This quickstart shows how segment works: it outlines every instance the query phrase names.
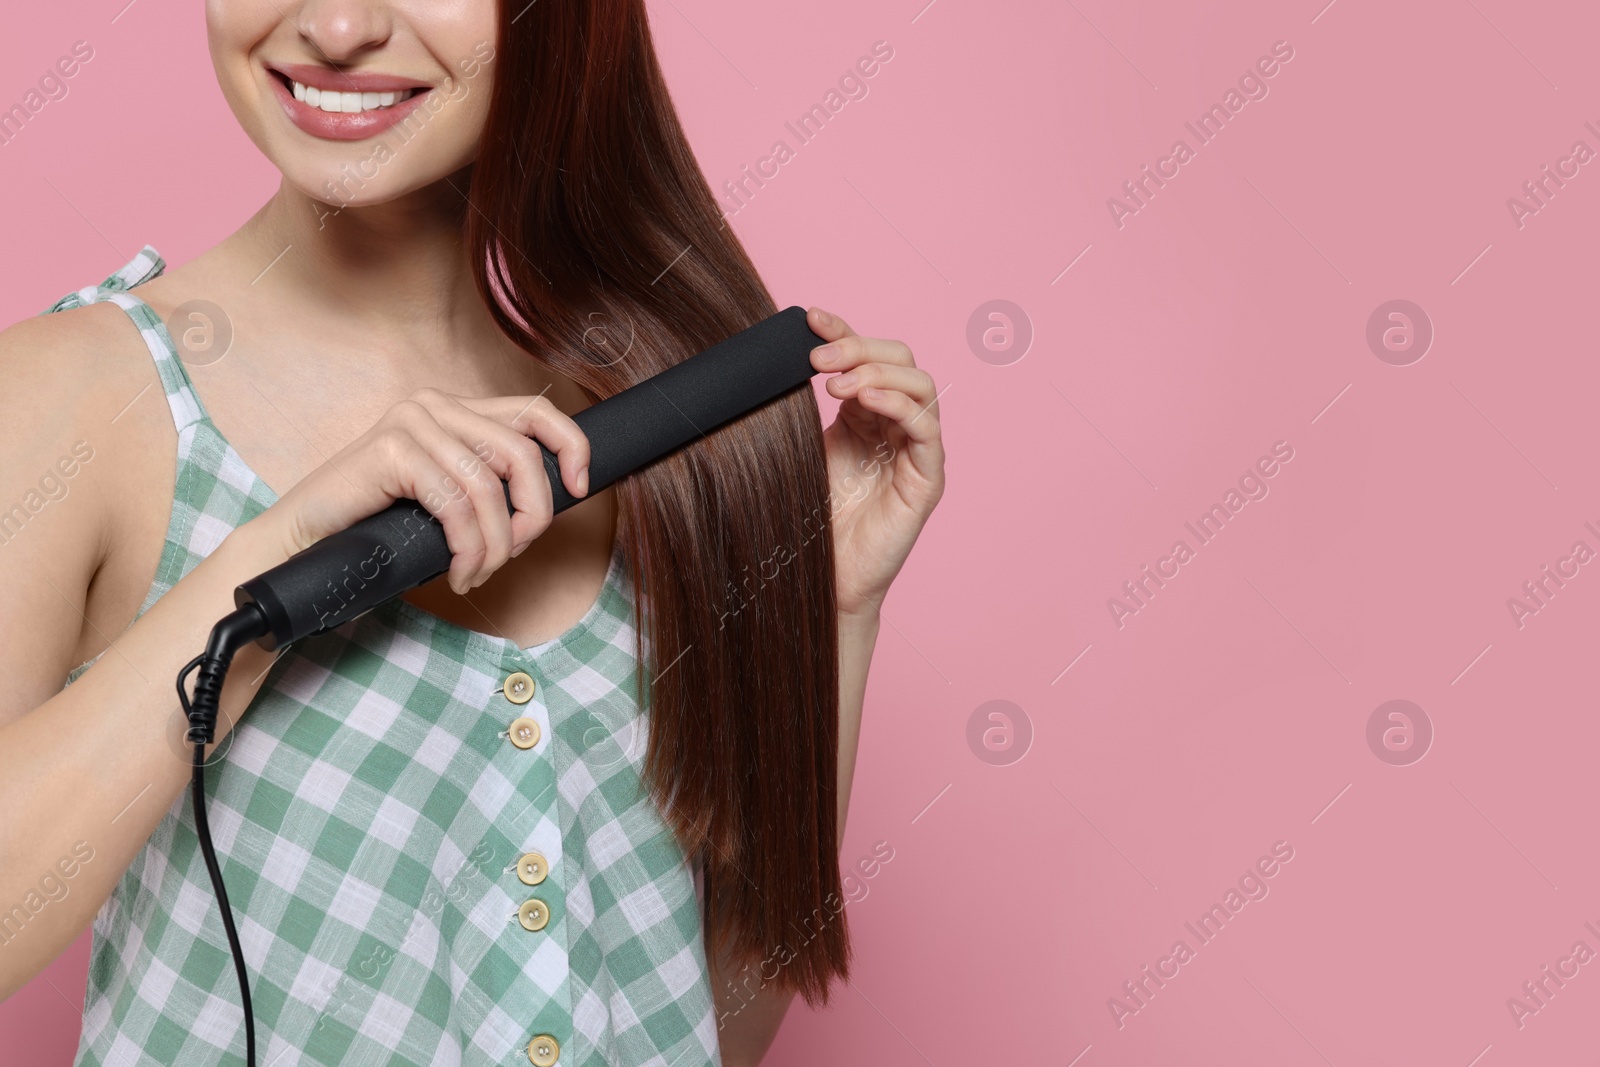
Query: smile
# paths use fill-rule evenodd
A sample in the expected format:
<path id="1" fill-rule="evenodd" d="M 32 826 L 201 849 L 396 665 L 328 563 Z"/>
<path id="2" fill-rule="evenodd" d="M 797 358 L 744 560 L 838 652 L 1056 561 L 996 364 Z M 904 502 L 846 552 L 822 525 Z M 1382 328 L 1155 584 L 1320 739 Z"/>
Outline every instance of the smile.
<path id="1" fill-rule="evenodd" d="M 410 89 L 395 92 L 361 92 L 320 90 L 313 86 L 309 87 L 297 81 L 290 81 L 294 98 L 322 111 L 333 113 L 357 113 L 387 108 L 412 96 L 418 90 Z"/>
<path id="2" fill-rule="evenodd" d="M 367 139 L 404 121 L 432 91 L 430 87 L 405 78 L 371 72 L 336 72 L 313 66 L 294 64 L 271 64 L 267 69 L 272 91 L 290 121 L 303 132 L 323 140 L 350 141 Z"/>

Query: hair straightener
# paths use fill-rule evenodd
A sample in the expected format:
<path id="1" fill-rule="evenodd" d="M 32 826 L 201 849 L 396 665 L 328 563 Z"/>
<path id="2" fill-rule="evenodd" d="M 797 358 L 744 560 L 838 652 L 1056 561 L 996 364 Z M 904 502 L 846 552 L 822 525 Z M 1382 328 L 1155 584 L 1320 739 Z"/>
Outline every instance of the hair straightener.
<path id="1" fill-rule="evenodd" d="M 194 744 L 192 797 L 197 836 L 218 901 L 240 986 L 249 1067 L 256 1067 L 254 1021 L 246 967 L 207 822 L 204 792 L 205 747 L 213 739 L 223 685 L 234 655 L 251 640 L 270 651 L 331 630 L 446 572 L 452 558 L 441 524 L 415 500 L 399 500 L 386 509 L 328 537 L 235 589 L 236 610 L 215 624 L 204 651 L 181 669 L 176 688 L 189 724 L 186 738 Z M 822 341 L 807 325 L 805 309 L 792 306 L 686 360 L 574 415 L 574 420 L 590 441 L 590 495 L 723 425 L 799 387 L 814 375 L 809 352 Z M 540 447 L 557 514 L 579 502 L 563 486 L 556 456 Z M 192 698 L 185 685 L 194 676 Z"/>

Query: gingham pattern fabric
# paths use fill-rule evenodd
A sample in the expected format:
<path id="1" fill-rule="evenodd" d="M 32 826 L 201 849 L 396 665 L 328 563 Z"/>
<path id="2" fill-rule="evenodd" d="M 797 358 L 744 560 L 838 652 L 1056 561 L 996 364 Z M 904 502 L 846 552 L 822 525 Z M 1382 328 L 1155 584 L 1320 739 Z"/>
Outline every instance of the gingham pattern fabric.
<path id="1" fill-rule="evenodd" d="M 570 632 L 532 649 L 458 626 L 399 600 L 282 654 L 207 778 L 210 823 L 251 975 L 260 1065 L 527 1065 L 531 1039 L 547 1034 L 559 1044 L 559 1064 L 668 1067 L 720 1064 L 693 870 L 640 782 L 648 722 L 637 704 L 634 614 L 624 557 L 617 553 L 596 603 Z M 243 1062 L 244 1036 L 235 973 L 184 791 L 96 916 L 79 1067 L 182 1067 Z M 241 460 L 205 414 L 162 321 L 130 289 L 162 272 L 161 257 L 149 246 L 102 285 L 67 295 L 45 313 L 107 300 L 128 312 L 153 356 L 179 431 L 177 486 L 164 552 L 141 614 L 239 525 L 271 505 L 275 494 Z M 546 857 L 548 876 L 529 887 L 515 873 L 518 858 L 532 851 Z M 526 751 L 509 742 L 508 726 L 522 716 L 537 721 L 540 740 Z M 531 933 L 515 919 L 519 906 L 533 897 L 547 905 L 548 923 Z M 515 671 L 535 679 L 533 700 L 518 707 L 501 688 Z"/>

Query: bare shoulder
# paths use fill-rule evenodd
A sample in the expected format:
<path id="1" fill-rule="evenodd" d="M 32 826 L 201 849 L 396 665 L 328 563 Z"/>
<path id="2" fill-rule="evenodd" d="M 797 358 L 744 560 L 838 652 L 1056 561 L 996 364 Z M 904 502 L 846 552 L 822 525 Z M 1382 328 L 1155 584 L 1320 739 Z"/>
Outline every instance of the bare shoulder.
<path id="1" fill-rule="evenodd" d="M 137 328 L 122 309 L 108 302 L 48 314 L 31 316 L 0 330 L 0 378 L 6 386 L 0 393 L 0 441 L 31 421 L 29 411 L 60 421 L 81 420 L 87 423 L 114 418 L 133 394 L 121 395 L 126 386 L 140 387 L 157 380 L 153 365 Z"/>
<path id="2" fill-rule="evenodd" d="M 137 454 L 160 449 L 164 429 L 171 436 L 171 422 L 157 370 L 137 326 L 121 308 L 106 302 L 23 319 L 0 332 L 0 455 L 14 476 L 26 479 L 33 467 L 53 462 L 80 440 L 107 457 L 100 469 L 113 468 L 126 475 L 127 460 L 137 465 Z"/>
<path id="3" fill-rule="evenodd" d="M 0 664 L 15 683 L 0 707 L 0 722 L 48 697 L 70 668 L 101 651 L 106 633 L 115 634 L 130 621 L 159 553 L 161 508 L 170 506 L 176 434 L 155 365 L 134 322 L 117 305 L 102 303 L 24 319 L 0 331 L 0 598 L 14 609 L 0 618 Z"/>

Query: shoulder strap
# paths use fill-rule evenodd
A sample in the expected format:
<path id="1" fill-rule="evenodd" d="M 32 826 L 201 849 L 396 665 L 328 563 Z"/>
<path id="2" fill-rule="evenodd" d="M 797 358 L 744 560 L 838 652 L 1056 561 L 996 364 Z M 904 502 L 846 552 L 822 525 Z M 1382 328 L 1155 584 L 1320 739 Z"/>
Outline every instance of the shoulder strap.
<path id="1" fill-rule="evenodd" d="M 158 276 L 163 272 L 166 264 L 155 248 L 146 244 L 137 255 L 98 285 L 85 287 L 62 297 L 41 314 L 45 314 L 99 302 L 112 292 L 123 292 Z"/>
<path id="2" fill-rule="evenodd" d="M 111 303 L 123 309 L 136 326 L 154 362 L 176 425 L 180 431 L 205 418 L 206 414 L 166 326 L 148 304 L 129 290 L 159 276 L 165 268 L 165 262 L 153 246 L 145 245 L 136 256 L 98 285 L 85 287 L 62 297 L 41 314 L 47 314 L 97 303 Z"/>

